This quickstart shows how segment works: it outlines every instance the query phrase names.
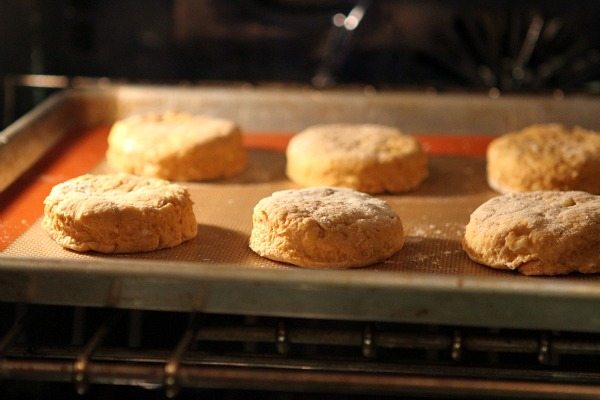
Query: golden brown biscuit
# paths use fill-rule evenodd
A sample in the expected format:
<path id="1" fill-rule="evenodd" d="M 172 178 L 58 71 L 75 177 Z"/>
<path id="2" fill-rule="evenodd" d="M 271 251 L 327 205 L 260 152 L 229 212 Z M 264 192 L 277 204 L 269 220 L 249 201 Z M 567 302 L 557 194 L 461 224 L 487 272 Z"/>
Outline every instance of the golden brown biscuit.
<path id="1" fill-rule="evenodd" d="M 322 187 L 293 190 L 278 191 L 258 202 L 253 211 L 253 226 L 250 239 L 250 248 L 258 254 L 267 258 L 309 268 L 347 268 L 364 266 L 384 260 L 399 250 L 404 242 L 403 228 L 399 217 L 385 202 L 368 195 L 348 189 Z"/>
<path id="2" fill-rule="evenodd" d="M 600 195 L 600 134 L 579 127 L 569 128 L 559 124 L 546 124 L 544 125 L 532 125 L 520 131 L 507 134 L 492 141 L 487 149 L 487 176 L 489 185 L 497 191 L 503 193 L 542 190 L 581 190 Z"/>
<path id="3" fill-rule="evenodd" d="M 140 177 L 128 174 L 121 173 L 102 175 L 84 175 L 56 185 L 44 201 L 44 217 L 42 223 L 44 228 L 54 240 L 64 247 L 81 252 L 90 251 L 109 253 L 145 252 L 163 248 L 173 247 L 196 236 L 197 226 L 189 193 L 184 187 L 160 179 Z"/>
<path id="4" fill-rule="evenodd" d="M 410 190 L 419 185 L 428 176 L 427 159 L 418 142 L 413 137 L 403 134 L 395 128 L 377 125 L 332 124 L 311 127 L 293 137 L 287 148 L 287 175 L 293 181 L 304 186 L 331 186 L 346 187 L 369 193 L 391 192 L 395 193 Z"/>
<path id="5" fill-rule="evenodd" d="M 576 271 L 584 273 L 600 272 L 600 196 L 578 191 L 540 191 L 534 192 L 508 194 L 496 197 L 484 203 L 472 213 L 465 232 L 463 247 L 471 259 L 494 268 L 516 270 L 527 275 L 550 275 L 565 274 Z"/>
<path id="6" fill-rule="evenodd" d="M 107 162 L 113 167 L 118 170 L 135 174 L 179 181 L 206 180 L 232 176 L 242 171 L 246 167 L 247 158 L 239 128 L 232 121 L 182 113 L 167 113 L 163 114 L 137 115 L 116 122 L 111 129 L 108 139 Z"/>

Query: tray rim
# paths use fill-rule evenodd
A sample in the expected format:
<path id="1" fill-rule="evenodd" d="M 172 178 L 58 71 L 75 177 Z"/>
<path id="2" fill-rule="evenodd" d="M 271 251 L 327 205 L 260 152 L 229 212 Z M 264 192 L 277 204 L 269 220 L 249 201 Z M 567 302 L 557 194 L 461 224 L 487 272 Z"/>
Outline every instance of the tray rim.
<path id="1" fill-rule="evenodd" d="M 600 328 L 600 315 L 594 307 L 600 299 L 598 284 L 584 281 L 560 281 L 554 278 L 510 276 L 502 280 L 492 277 L 479 277 L 423 274 L 413 272 L 397 273 L 356 269 L 343 271 L 294 269 L 284 270 L 257 269 L 241 270 L 232 264 L 207 264 L 187 262 L 141 260 L 81 261 L 72 260 L 0 257 L 0 301 L 136 309 L 260 315 L 270 316 L 420 323 L 508 328 L 566 330 L 598 332 Z M 150 293 L 157 298 L 139 297 Z M 326 294 L 317 301 L 314 297 Z M 56 291 L 58 284 L 63 290 Z"/>

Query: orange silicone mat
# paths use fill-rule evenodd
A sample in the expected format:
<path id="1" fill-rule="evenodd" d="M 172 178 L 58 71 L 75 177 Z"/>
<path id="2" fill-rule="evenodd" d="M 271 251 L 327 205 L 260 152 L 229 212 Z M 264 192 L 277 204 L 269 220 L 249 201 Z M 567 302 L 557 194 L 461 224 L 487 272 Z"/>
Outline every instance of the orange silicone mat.
<path id="1" fill-rule="evenodd" d="M 198 223 L 198 237 L 175 248 L 146 253 L 123 255 L 81 254 L 63 249 L 49 238 L 40 226 L 39 218 L 43 212 L 42 201 L 53 185 L 71 177 L 87 172 L 105 172 L 109 170 L 104 161 L 108 127 L 100 127 L 89 131 L 74 133 L 3 194 L 0 209 L 0 248 L 2 256 L 19 257 L 59 258 L 89 261 L 100 258 L 104 261 L 125 258 L 238 264 L 242 268 L 295 268 L 259 257 L 248 248 L 252 209 L 258 200 L 277 190 L 295 187 L 285 176 L 285 148 L 291 134 L 255 133 L 245 135 L 245 143 L 249 151 L 250 165 L 242 175 L 227 180 L 203 183 L 184 183 L 190 190 Z M 407 271 L 443 274 L 474 275 L 506 274 L 479 265 L 468 259 L 460 247 L 460 241 L 470 214 L 478 205 L 497 194 L 490 190 L 485 181 L 485 149 L 491 138 L 485 136 L 417 135 L 430 157 L 430 176 L 418 189 L 406 194 L 381 196 L 399 213 L 408 236 L 404 248 L 390 259 L 366 268 L 374 270 Z"/>

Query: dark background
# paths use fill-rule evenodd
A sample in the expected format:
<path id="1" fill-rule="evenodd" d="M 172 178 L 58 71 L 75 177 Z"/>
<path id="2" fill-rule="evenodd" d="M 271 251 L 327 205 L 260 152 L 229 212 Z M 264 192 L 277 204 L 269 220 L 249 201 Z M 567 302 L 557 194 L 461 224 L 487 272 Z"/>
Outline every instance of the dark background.
<path id="1" fill-rule="evenodd" d="M 600 1 L 478 1 L 390 0 L 370 1 L 320 0 L 107 0 L 103 1 L 81 0 L 3 0 L 0 4 L 0 75 L 30 73 L 119 78 L 131 81 L 193 81 L 294 82 L 322 86 L 338 84 L 368 84 L 377 87 L 434 87 L 440 89 L 462 88 L 479 90 L 494 87 L 507 91 L 561 90 L 600 93 Z M 347 14 L 358 3 L 366 9 L 360 25 L 352 31 L 334 27 L 331 19 L 337 13 Z"/>

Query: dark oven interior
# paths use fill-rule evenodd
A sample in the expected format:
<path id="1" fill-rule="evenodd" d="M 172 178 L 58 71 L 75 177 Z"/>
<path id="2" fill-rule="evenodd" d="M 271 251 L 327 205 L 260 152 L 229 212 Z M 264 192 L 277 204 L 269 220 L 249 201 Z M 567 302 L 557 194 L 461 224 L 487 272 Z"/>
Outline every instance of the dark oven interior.
<path id="1" fill-rule="evenodd" d="M 90 80 L 181 85 L 225 83 L 230 84 L 298 84 L 316 87 L 365 86 L 374 90 L 396 88 L 434 91 L 464 91 L 498 93 L 600 94 L 600 1 L 534 1 L 256 0 L 171 0 L 121 1 L 61 0 L 50 2 L 9 0 L 0 2 L 0 74 L 3 78 L 2 105 L 5 126 L 56 90 Z M 88 397 L 93 399 L 152 398 L 310 398 L 362 399 L 369 398 L 598 398 L 600 335 L 593 333 L 391 323 L 210 314 L 0 303 L 0 391 L 3 399 Z"/>
<path id="2" fill-rule="evenodd" d="M 595 398 L 600 378 L 597 367 L 600 355 L 600 334 L 453 326 L 267 317 L 248 315 L 203 314 L 62 306 L 49 306 L 0 303 L 2 313 L 0 346 L 2 386 L 7 393 L 35 398 L 84 395 L 94 399 L 135 397 L 140 398 L 195 398 L 199 395 L 215 398 L 319 398 L 325 396 L 353 399 L 394 397 L 401 393 L 404 398 L 482 398 Z"/>
<path id="3" fill-rule="evenodd" d="M 138 1 L 115 1 L 61 0 L 53 2 L 8 0 L 0 4 L 0 26 L 3 32 L 3 45 L 0 49 L 0 75 L 4 76 L 10 111 L 5 117 L 5 123 L 28 109 L 48 93 L 43 90 L 25 90 L 15 106 L 11 103 L 15 86 L 66 86 L 72 77 L 79 76 L 138 82 L 194 83 L 199 81 L 251 83 L 282 82 L 327 87 L 338 85 L 364 85 L 380 88 L 398 87 L 434 90 L 487 90 L 511 92 L 533 92 L 546 91 L 598 93 L 600 76 L 600 33 L 597 22 L 600 12 L 600 3 L 594 0 L 573 2 L 466 0 L 461 1 L 333 0 L 259 0 L 222 2 L 209 0 L 147 0 L 141 8 Z M 55 75 L 66 79 L 18 79 L 23 74 Z"/>

